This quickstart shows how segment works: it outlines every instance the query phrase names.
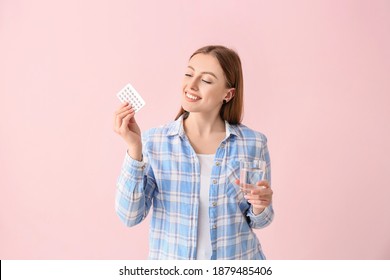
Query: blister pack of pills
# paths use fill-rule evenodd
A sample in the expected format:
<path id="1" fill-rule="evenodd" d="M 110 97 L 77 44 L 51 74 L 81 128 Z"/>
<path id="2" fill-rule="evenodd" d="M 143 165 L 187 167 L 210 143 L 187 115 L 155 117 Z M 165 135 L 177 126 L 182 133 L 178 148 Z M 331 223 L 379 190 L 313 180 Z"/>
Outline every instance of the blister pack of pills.
<path id="1" fill-rule="evenodd" d="M 132 106 L 134 108 L 135 112 L 137 112 L 146 104 L 142 97 L 140 95 L 134 88 L 131 84 L 127 84 L 124 88 L 117 93 L 117 96 L 122 103 L 127 102 L 129 102 Z"/>

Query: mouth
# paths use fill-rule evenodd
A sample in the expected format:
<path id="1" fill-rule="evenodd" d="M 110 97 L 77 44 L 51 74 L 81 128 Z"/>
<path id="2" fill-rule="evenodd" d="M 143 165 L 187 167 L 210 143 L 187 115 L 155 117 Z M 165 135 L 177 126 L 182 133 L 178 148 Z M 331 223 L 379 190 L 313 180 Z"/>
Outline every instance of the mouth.
<path id="1" fill-rule="evenodd" d="M 189 93 L 190 92 L 185 92 L 186 99 L 191 102 L 193 102 L 197 101 L 201 99 L 200 97 Z"/>

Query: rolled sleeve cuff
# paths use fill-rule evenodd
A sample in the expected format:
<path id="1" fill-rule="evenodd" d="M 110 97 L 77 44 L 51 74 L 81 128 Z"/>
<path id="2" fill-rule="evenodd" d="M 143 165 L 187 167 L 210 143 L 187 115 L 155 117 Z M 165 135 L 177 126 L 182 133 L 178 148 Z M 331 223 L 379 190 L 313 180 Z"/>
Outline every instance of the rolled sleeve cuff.
<path id="1" fill-rule="evenodd" d="M 255 215 L 253 212 L 252 205 L 250 208 L 248 212 L 248 216 L 250 217 L 252 223 L 252 227 L 255 228 L 262 228 L 266 226 L 273 221 L 274 213 L 271 205 L 267 207 L 260 213 L 261 214 Z"/>

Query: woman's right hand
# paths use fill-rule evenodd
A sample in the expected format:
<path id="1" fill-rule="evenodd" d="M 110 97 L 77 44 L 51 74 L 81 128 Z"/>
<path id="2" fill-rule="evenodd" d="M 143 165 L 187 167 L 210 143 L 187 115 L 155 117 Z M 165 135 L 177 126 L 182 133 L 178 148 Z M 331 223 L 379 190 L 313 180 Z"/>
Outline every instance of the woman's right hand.
<path id="1" fill-rule="evenodd" d="M 132 107 L 128 102 L 122 104 L 114 114 L 114 131 L 118 134 L 124 139 L 128 146 L 128 153 L 133 159 L 141 161 L 142 157 L 142 150 L 141 131 L 134 117 L 135 113 L 134 109 Z"/>

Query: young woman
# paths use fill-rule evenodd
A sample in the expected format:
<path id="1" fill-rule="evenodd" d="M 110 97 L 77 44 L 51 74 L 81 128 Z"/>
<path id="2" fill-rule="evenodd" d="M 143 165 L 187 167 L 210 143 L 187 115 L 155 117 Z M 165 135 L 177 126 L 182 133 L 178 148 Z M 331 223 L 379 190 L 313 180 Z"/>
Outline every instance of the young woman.
<path id="1" fill-rule="evenodd" d="M 274 215 L 271 202 L 273 193 L 270 184 L 270 160 L 265 136 L 241 124 L 243 105 L 243 77 L 240 59 L 236 52 L 223 46 L 207 46 L 198 50 L 191 56 L 184 76 L 181 97 L 182 108 L 174 121 L 162 127 L 151 129 L 142 133 L 134 118 L 135 113 L 130 104 L 124 104 L 116 111 L 114 129 L 125 141 L 128 147 L 120 175 L 117 182 L 116 211 L 122 221 L 128 226 L 133 226 L 144 220 L 153 204 L 153 211 L 150 234 L 149 259 L 265 259 L 260 243 L 253 229 L 262 228 L 270 224 Z M 257 182 L 258 187 L 245 195 L 240 189 L 239 184 L 240 161 L 260 160 L 266 160 L 267 166 L 266 180 Z"/>

